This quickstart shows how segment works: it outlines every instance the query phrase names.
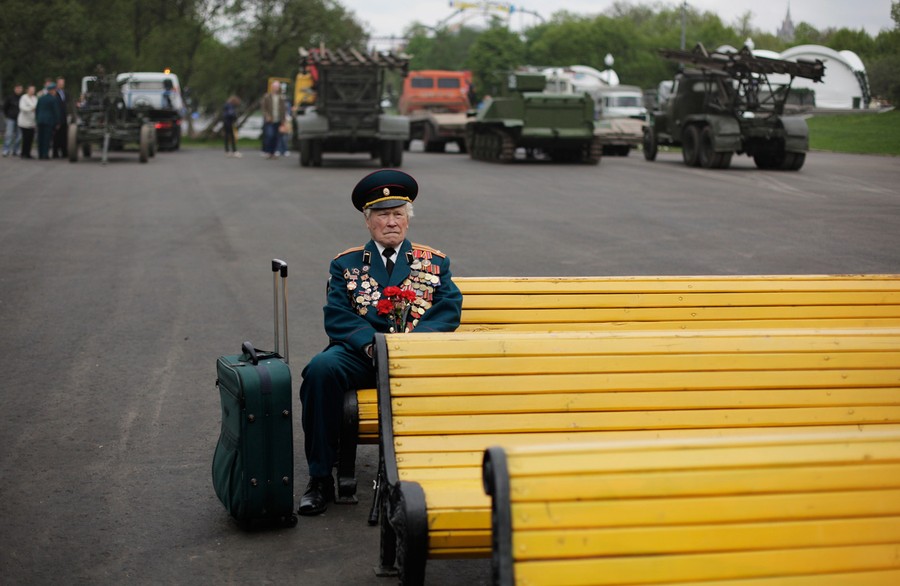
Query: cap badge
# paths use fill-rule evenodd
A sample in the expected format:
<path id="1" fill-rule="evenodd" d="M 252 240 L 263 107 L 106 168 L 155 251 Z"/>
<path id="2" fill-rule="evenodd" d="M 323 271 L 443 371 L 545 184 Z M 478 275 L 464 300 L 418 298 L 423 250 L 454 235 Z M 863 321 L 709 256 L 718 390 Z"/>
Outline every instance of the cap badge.
<path id="1" fill-rule="evenodd" d="M 386 196 L 390 195 L 390 189 L 386 187 L 383 190 L 383 194 Z"/>

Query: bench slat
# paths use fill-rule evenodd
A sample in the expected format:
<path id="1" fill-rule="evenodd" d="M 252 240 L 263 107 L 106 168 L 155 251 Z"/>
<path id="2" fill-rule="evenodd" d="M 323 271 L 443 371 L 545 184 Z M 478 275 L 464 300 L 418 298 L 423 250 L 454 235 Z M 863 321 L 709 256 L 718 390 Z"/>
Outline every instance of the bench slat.
<path id="1" fill-rule="evenodd" d="M 751 321 L 763 319 L 772 320 L 855 318 L 897 318 L 900 314 L 900 305 L 855 306 L 789 306 L 767 307 L 699 307 L 647 308 L 565 309 L 517 310 L 513 309 L 465 310 L 462 323 L 494 324 L 525 323 L 537 324 L 547 322 L 561 323 L 606 322 L 684 322 L 690 324 L 697 322 L 724 320 Z"/>
<path id="2" fill-rule="evenodd" d="M 681 391 L 674 405 L 671 394 L 657 391 L 536 394 L 485 395 L 477 398 L 452 396 L 406 397 L 397 400 L 394 405 L 396 411 L 405 415 L 517 413 L 580 411 L 632 411 L 662 409 L 714 409 L 728 407 L 759 408 L 864 405 L 900 405 L 900 387 L 879 388 L 758 390 L 749 393 L 747 389 L 715 391 Z"/>
<path id="3" fill-rule="evenodd" d="M 837 407 L 833 408 L 804 408 L 771 410 L 759 409 L 720 409 L 692 411 L 614 412 L 543 414 L 537 419 L 531 414 L 406 417 L 398 415 L 394 417 L 394 434 L 399 436 L 429 432 L 449 435 L 476 432 L 491 432 L 502 433 L 555 431 L 567 428 L 583 430 L 666 429 L 679 428 L 708 429 L 730 427 L 759 427 L 787 425 L 828 425 L 900 421 L 900 407 L 865 407 L 853 408 Z"/>
<path id="4" fill-rule="evenodd" d="M 690 293 L 701 291 L 707 292 L 758 291 L 847 291 L 896 290 L 900 287 L 900 275 L 718 275 L 714 276 L 635 276 L 593 277 L 458 277 L 454 280 L 464 295 L 492 294 L 604 292 L 619 291 L 624 293 L 669 291 Z"/>
<path id="5" fill-rule="evenodd" d="M 462 333 L 483 332 L 493 333 L 502 332 L 582 332 L 613 331 L 624 332 L 669 330 L 774 329 L 787 327 L 813 329 L 825 326 L 832 328 L 897 328 L 900 324 L 900 318 L 822 318 L 809 319 L 771 319 L 741 320 L 731 319 L 696 321 L 675 320 L 657 321 L 634 321 L 622 320 L 618 321 L 558 322 L 546 321 L 522 323 L 462 323 L 457 331 Z"/>
<path id="6" fill-rule="evenodd" d="M 900 369 L 881 370 L 807 371 L 736 372 L 613 373 L 605 374 L 543 375 L 482 377 L 468 376 L 398 381 L 392 395 L 396 397 L 433 395 L 438 396 L 453 392 L 466 396 L 500 394 L 504 391 L 510 394 L 537 393 L 592 392 L 603 390 L 618 391 L 646 391 L 672 389 L 720 390 L 737 389 L 780 389 L 878 387 L 893 388 L 900 379 Z"/>
<path id="7" fill-rule="evenodd" d="M 872 329 L 780 328 L 769 330 L 717 330 L 674 332 L 657 330 L 637 332 L 572 332 L 544 333 L 476 332 L 455 333 L 451 336 L 421 333 L 416 335 L 414 344 L 409 344 L 404 338 L 404 333 L 385 336 L 390 349 L 392 376 L 396 365 L 410 359 L 475 357 L 493 359 L 499 357 L 572 355 L 599 355 L 728 353 L 817 352 L 891 351 L 900 348 L 900 328 Z M 546 344 L 552 338 L 553 344 Z"/>
<path id="8" fill-rule="evenodd" d="M 527 447 L 551 444 L 567 444 L 575 446 L 584 443 L 595 443 L 599 441 L 622 442 L 626 440 L 643 445 L 655 445 L 661 440 L 671 440 L 688 438 L 695 439 L 698 435 L 697 430 L 667 429 L 663 430 L 574 431 L 545 433 L 503 434 L 480 433 L 467 435 L 448 435 L 406 436 L 395 438 L 395 449 L 398 454 L 441 451 L 448 452 L 482 452 L 486 446 L 501 445 L 508 442 L 512 445 Z M 846 425 L 808 426 L 797 427 L 781 426 L 777 428 L 729 428 L 706 430 L 702 434 L 704 438 L 713 439 L 728 437 L 733 441 L 758 442 L 784 434 L 788 434 L 806 441 L 815 441 L 812 437 L 835 432 L 847 432 Z M 870 436 L 900 431 L 900 425 L 891 424 L 862 424 L 852 427 L 862 435 Z"/>
<path id="9" fill-rule="evenodd" d="M 844 292 L 828 291 L 714 293 L 707 292 L 645 293 L 608 293 L 604 292 L 535 294 L 514 293 L 510 294 L 464 295 L 463 306 L 464 313 L 476 310 L 523 310 L 614 308 L 633 308 L 726 307 L 734 309 L 765 306 L 776 307 L 885 305 L 894 307 L 894 312 L 900 312 L 900 281 L 897 290 L 885 291 L 848 291 Z"/>
<path id="10" fill-rule="evenodd" d="M 896 554 L 896 545 L 873 544 L 873 545 L 701 554 L 686 556 L 638 556 L 585 560 L 524 563 L 516 567 L 517 582 L 524 584 L 553 584 L 559 586 L 602 586 L 620 584 L 681 584 L 688 581 L 725 580 L 731 578 L 802 575 L 814 576 L 862 570 L 895 570 L 900 568 L 900 558 Z M 843 584 L 856 584 L 855 579 Z"/>
<path id="11" fill-rule="evenodd" d="M 900 364 L 900 349 L 893 352 L 862 352 L 778 353 L 692 354 L 688 356 L 676 354 L 665 354 L 614 356 L 583 355 L 532 357 L 505 357 L 501 360 L 494 359 L 450 358 L 423 358 L 411 361 L 397 361 L 394 370 L 398 378 L 425 375 L 431 377 L 465 375 L 513 375 L 633 372 L 719 371 L 855 369 L 881 369 L 886 364 Z M 700 368 L 695 361 L 697 357 L 704 359 Z"/>
<path id="12" fill-rule="evenodd" d="M 602 518 L 603 527 L 630 527 L 709 523 L 738 523 L 742 522 L 820 518 L 828 516 L 846 518 L 868 516 L 900 516 L 900 487 L 880 490 L 858 490 L 842 492 L 823 492 L 812 499 L 805 491 L 798 494 L 727 495 L 692 498 L 689 507 L 683 507 L 684 500 L 679 498 L 587 499 L 572 501 L 556 498 L 559 502 L 519 502 L 512 506 L 513 523 L 517 531 L 550 530 L 560 527 L 568 529 L 592 528 L 597 526 L 597 519 Z M 811 484 L 806 488 L 820 491 L 818 484 Z M 568 477 L 559 477 L 558 483 L 566 483 Z M 878 484 L 885 483 L 884 479 L 878 479 Z"/>
<path id="13" fill-rule="evenodd" d="M 900 544 L 900 515 L 874 518 L 818 519 L 807 521 L 790 521 L 784 520 L 743 523 L 714 523 L 675 527 L 661 526 L 657 527 L 547 530 L 521 531 L 516 527 L 513 536 L 513 550 L 516 560 L 543 559 L 590 558 L 603 556 L 688 554 L 695 553 L 761 550 L 767 551 L 801 547 L 820 547 L 871 544 Z"/>

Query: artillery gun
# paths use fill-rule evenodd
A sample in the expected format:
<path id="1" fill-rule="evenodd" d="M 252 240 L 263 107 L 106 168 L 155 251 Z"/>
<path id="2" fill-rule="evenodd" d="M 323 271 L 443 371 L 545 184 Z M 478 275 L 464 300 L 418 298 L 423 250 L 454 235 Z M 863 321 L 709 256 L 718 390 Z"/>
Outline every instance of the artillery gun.
<path id="1" fill-rule="evenodd" d="M 122 148 L 125 144 L 136 143 L 139 147 L 139 161 L 145 163 L 156 154 L 156 130 L 146 114 L 148 109 L 143 107 L 127 108 L 121 90 L 122 80 L 117 81 L 117 74 L 106 74 L 99 68 L 96 76 L 85 77 L 82 81 L 82 99 L 77 108 L 77 123 L 69 126 L 67 143 L 70 162 L 77 162 L 79 146 L 84 158 L 90 158 L 93 145 L 98 145 L 102 150 L 101 160 L 105 165 L 108 159 L 108 153 L 111 148 Z"/>
<path id="2" fill-rule="evenodd" d="M 409 117 L 386 114 L 382 105 L 386 73 L 390 70 L 399 71 L 404 77 L 407 73 L 409 57 L 391 52 L 363 53 L 354 49 L 331 50 L 322 47 L 308 50 L 303 48 L 299 49 L 301 73 L 312 76 L 315 102 L 294 117 L 301 166 L 321 166 L 323 152 L 368 153 L 374 159 L 379 158 L 383 167 L 399 167 L 402 163 L 403 146 L 410 136 Z"/>
<path id="3" fill-rule="evenodd" d="M 644 129 L 643 144 L 645 159 L 655 161 L 659 144 L 681 146 L 685 165 L 727 169 L 734 153 L 751 155 L 759 169 L 799 170 L 804 164 L 808 147 L 808 127 L 804 118 L 783 114 L 793 80 L 798 77 L 821 82 L 825 67 L 822 61 L 789 61 L 756 56 L 746 47 L 735 53 L 709 52 L 699 43 L 692 51 L 660 50 L 661 57 L 684 64 L 686 68 L 677 75 L 671 95 L 652 116 L 651 122 Z M 768 81 L 769 74 L 785 74 L 791 78 L 787 84 L 774 86 Z"/>
<path id="4" fill-rule="evenodd" d="M 556 162 L 582 162 L 596 165 L 600 162 L 602 145 L 594 129 L 594 101 L 588 94 L 552 93 L 544 91 L 547 81 L 543 73 L 515 72 L 509 74 L 501 95 L 487 99 L 475 116 L 466 126 L 467 149 L 472 159 L 506 163 L 514 161 L 516 149 L 522 147 L 530 157 L 540 153 Z"/>

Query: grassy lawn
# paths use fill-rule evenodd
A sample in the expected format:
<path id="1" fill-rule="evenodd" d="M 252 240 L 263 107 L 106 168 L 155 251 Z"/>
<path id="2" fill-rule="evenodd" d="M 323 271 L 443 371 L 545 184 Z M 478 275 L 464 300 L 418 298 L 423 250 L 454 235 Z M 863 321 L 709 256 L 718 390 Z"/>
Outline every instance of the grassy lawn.
<path id="1" fill-rule="evenodd" d="M 888 112 L 879 114 L 856 114 L 815 116 L 807 120 L 810 133 L 810 149 L 850 153 L 900 155 L 900 109 Z"/>

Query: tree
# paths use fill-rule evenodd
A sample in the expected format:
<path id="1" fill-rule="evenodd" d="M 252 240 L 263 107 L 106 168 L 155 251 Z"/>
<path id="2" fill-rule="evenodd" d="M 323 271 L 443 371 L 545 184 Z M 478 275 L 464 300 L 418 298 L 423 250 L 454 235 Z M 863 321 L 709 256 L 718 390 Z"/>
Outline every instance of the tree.
<path id="1" fill-rule="evenodd" d="M 472 71 L 474 84 L 477 91 L 481 95 L 498 93 L 505 82 L 506 73 L 524 64 L 525 48 L 524 43 L 517 35 L 495 22 L 491 28 L 481 34 L 472 45 L 466 62 L 467 68 Z"/>

